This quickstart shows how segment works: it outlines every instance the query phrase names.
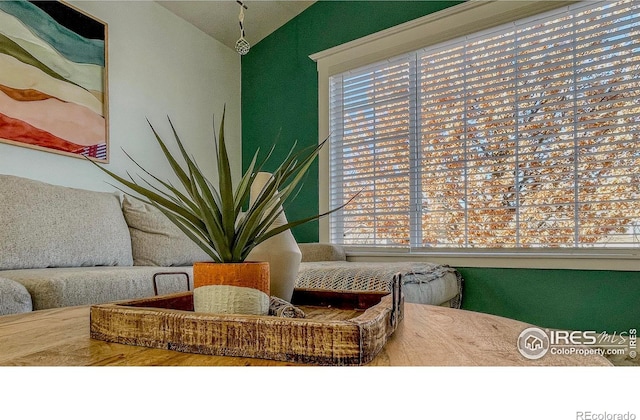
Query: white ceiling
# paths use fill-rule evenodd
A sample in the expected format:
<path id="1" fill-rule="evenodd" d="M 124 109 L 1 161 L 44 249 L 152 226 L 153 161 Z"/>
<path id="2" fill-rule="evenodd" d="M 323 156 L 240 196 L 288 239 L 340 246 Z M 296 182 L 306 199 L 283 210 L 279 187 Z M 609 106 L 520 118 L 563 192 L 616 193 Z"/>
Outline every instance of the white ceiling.
<path id="1" fill-rule="evenodd" d="M 236 42 L 240 37 L 239 14 L 241 6 L 234 0 L 207 0 L 193 1 L 185 0 L 173 1 L 155 0 L 161 5 L 175 14 L 184 19 L 230 48 L 234 48 Z M 244 19 L 245 38 L 250 44 L 254 45 L 315 2 L 313 1 L 288 1 L 247 0 L 243 3 L 247 6 Z"/>

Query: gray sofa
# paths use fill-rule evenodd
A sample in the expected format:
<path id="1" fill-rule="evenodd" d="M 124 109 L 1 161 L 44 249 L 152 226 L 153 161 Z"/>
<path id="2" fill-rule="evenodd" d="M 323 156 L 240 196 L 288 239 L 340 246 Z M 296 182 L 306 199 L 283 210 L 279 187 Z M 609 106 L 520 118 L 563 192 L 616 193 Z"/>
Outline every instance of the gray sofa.
<path id="1" fill-rule="evenodd" d="M 0 174 L 0 315 L 67 306 L 91 304 L 144 297 L 187 290 L 187 281 L 191 281 L 193 261 L 209 260 L 208 256 L 189 240 L 156 209 L 143 203 L 120 194 L 99 192 L 63 187 L 23 178 Z"/>
<path id="2" fill-rule="evenodd" d="M 192 264 L 197 261 L 209 261 L 209 257 L 191 241 L 157 209 L 122 194 L 91 191 L 58 186 L 23 178 L 0 174 L 0 315 L 61 307 L 102 303 L 182 291 L 192 286 Z M 295 287 L 338 290 L 389 290 L 392 277 L 397 271 L 403 275 L 403 287 L 406 301 L 419 303 L 460 307 L 462 292 L 462 279 L 457 271 L 448 266 L 426 263 L 357 263 L 348 261 L 342 246 L 317 244 L 299 244 L 303 257 Z"/>

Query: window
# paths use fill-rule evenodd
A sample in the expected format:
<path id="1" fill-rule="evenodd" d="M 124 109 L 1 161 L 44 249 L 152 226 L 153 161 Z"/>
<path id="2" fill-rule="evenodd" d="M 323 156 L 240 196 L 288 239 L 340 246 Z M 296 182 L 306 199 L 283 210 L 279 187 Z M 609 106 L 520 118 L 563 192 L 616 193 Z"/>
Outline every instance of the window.
<path id="1" fill-rule="evenodd" d="M 330 217 L 330 241 L 348 245 L 439 249 L 464 248 L 484 249 L 579 248 L 640 248 L 640 3 L 629 1 L 580 3 L 331 76 L 329 80 L 330 177 L 329 182 L 329 206 L 338 206 L 358 193 L 351 205 Z"/>

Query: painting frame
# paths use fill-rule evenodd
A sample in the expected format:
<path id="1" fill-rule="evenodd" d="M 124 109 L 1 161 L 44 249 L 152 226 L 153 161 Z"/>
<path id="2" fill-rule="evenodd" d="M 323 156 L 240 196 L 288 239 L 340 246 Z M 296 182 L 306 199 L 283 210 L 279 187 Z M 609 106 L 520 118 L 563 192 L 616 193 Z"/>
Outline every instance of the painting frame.
<path id="1" fill-rule="evenodd" d="M 7 144 L 79 158 L 87 158 L 100 163 L 109 163 L 108 27 L 107 23 L 64 1 L 2 1 L 0 5 L 0 143 Z"/>

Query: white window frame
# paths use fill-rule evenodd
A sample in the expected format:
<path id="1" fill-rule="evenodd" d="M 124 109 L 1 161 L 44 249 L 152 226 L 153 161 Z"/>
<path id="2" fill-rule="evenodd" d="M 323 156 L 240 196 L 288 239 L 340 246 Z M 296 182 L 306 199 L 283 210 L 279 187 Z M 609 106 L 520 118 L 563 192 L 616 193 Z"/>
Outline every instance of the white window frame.
<path id="1" fill-rule="evenodd" d="M 329 135 L 329 80 L 331 76 L 425 47 L 562 7 L 570 6 L 578 1 L 532 1 L 470 0 L 466 2 L 374 34 L 314 54 L 309 57 L 316 62 L 318 71 L 319 141 L 325 140 Z M 376 248 L 372 249 L 347 248 L 349 259 L 358 261 L 423 259 L 457 266 L 474 267 L 581 269 L 633 271 L 640 271 L 640 250 L 593 250 L 573 249 L 494 251 L 496 250 L 419 251 Z M 319 212 L 329 211 L 329 147 L 324 147 L 319 156 Z M 319 242 L 329 242 L 330 218 L 324 218 L 319 221 Z"/>

